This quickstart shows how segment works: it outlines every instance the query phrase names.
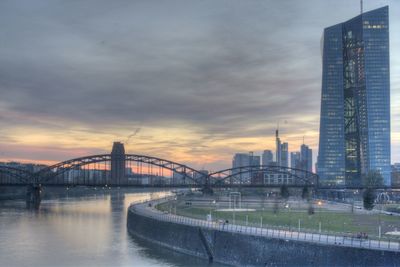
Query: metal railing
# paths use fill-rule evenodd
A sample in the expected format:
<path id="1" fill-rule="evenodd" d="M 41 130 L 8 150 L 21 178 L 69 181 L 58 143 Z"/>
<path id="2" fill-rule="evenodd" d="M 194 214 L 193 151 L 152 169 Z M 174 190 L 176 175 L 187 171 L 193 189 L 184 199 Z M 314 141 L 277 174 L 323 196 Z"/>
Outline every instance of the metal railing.
<path id="1" fill-rule="evenodd" d="M 168 196 L 155 200 L 145 200 L 132 204 L 128 209 L 133 209 L 136 213 L 158 220 L 208 229 L 256 236 L 306 242 L 317 243 L 328 245 L 372 249 L 386 251 L 400 251 L 400 242 L 393 241 L 389 240 L 385 241 L 381 240 L 365 239 L 350 236 L 308 232 L 283 229 L 269 228 L 271 227 L 265 228 L 253 223 L 248 223 L 248 225 L 244 225 L 204 220 L 186 217 L 163 212 L 154 208 L 156 205 L 167 201 L 175 199 L 175 196 Z"/>

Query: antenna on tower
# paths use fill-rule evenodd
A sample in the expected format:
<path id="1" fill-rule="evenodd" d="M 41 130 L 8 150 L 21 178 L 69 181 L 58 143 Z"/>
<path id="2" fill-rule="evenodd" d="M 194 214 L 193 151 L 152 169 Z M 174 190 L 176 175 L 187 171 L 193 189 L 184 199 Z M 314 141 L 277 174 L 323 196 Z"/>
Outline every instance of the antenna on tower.
<path id="1" fill-rule="evenodd" d="M 276 134 L 276 138 L 280 137 L 279 136 L 279 121 L 278 119 L 277 125 Z"/>
<path id="2" fill-rule="evenodd" d="M 360 11 L 362 15 L 363 12 L 363 0 L 360 0 Z"/>

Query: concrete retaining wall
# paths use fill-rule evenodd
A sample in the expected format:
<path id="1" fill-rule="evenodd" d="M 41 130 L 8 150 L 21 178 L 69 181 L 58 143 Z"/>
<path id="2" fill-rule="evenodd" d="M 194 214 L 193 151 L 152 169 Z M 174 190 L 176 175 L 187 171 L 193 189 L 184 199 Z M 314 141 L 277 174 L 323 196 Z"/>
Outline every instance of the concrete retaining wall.
<path id="1" fill-rule="evenodd" d="M 142 214 L 131 207 L 128 211 L 127 227 L 130 234 L 177 251 L 206 259 L 210 258 L 210 253 L 206 247 L 210 250 L 214 261 L 237 266 L 351 266 L 400 266 L 400 252 L 391 252 L 338 246 L 334 246 L 298 241 L 289 241 L 281 239 L 228 232 L 212 229 L 208 229 L 155 219 Z M 201 236 L 199 229 L 203 233 L 205 240 Z"/>

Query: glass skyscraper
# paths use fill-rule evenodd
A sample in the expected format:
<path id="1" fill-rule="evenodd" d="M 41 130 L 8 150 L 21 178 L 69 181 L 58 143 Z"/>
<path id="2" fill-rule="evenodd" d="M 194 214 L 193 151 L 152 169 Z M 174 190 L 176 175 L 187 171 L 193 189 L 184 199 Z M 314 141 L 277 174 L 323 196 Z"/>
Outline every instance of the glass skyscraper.
<path id="1" fill-rule="evenodd" d="M 345 22 L 324 29 L 323 44 L 323 65 L 322 84 L 318 170 L 321 182 L 338 185 L 362 185 L 364 174 L 371 170 L 377 170 L 381 172 L 385 185 L 390 185 L 390 101 L 389 36 L 388 7 L 386 6 L 362 14 Z"/>

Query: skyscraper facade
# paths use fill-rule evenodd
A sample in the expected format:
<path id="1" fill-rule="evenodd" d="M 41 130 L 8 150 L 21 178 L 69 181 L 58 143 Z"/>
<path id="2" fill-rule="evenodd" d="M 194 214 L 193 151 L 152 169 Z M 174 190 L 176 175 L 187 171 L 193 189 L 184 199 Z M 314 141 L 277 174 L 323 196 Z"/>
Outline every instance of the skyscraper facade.
<path id="1" fill-rule="evenodd" d="M 322 182 L 340 185 L 362 185 L 364 175 L 371 170 L 379 170 L 383 177 L 385 185 L 390 185 L 390 89 L 389 66 L 389 37 L 388 6 L 364 13 L 343 23 L 329 27 L 324 30 L 323 43 L 323 65 L 319 146 L 318 163 L 318 173 Z"/>
<path id="2" fill-rule="evenodd" d="M 310 149 L 307 145 L 303 144 L 302 143 L 300 150 L 300 169 L 312 172 L 312 149 Z"/>
<path id="3" fill-rule="evenodd" d="M 260 156 L 255 156 L 252 151 L 249 153 L 236 153 L 233 158 L 232 161 L 232 168 L 242 167 L 253 166 L 255 173 L 258 169 L 259 171 L 260 161 Z M 232 174 L 239 174 L 240 181 L 241 180 L 245 182 L 246 181 L 250 181 L 250 179 L 253 174 L 252 172 L 246 173 L 242 173 L 241 174 L 239 170 L 234 170 L 233 169 Z"/>
<path id="4" fill-rule="evenodd" d="M 299 169 L 300 167 L 300 152 L 291 152 L 290 155 L 290 160 L 291 164 L 290 167 L 293 168 Z"/>
<path id="5" fill-rule="evenodd" d="M 281 153 L 280 166 L 287 167 L 289 167 L 289 152 L 288 143 L 286 142 L 281 144 Z"/>
<path id="6" fill-rule="evenodd" d="M 127 179 L 125 173 L 126 169 L 125 168 L 125 151 L 123 143 L 119 142 L 114 142 L 113 145 L 111 155 L 111 184 L 116 185 L 123 184 L 127 182 Z"/>
<path id="7" fill-rule="evenodd" d="M 288 144 L 287 142 L 283 143 L 281 143 L 281 141 L 279 137 L 279 131 L 277 128 L 276 133 L 276 148 L 275 159 L 276 165 L 286 167 L 290 166 L 289 165 L 289 151 Z"/>
<path id="8" fill-rule="evenodd" d="M 264 150 L 262 156 L 262 165 L 268 166 L 269 165 L 273 162 L 273 154 L 271 150 Z"/>
<path id="9" fill-rule="evenodd" d="M 275 138 L 276 144 L 275 161 L 278 166 L 282 165 L 281 164 L 281 141 L 279 137 L 279 130 L 277 129 L 275 133 L 276 133 L 276 140 Z"/>

